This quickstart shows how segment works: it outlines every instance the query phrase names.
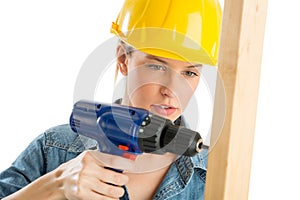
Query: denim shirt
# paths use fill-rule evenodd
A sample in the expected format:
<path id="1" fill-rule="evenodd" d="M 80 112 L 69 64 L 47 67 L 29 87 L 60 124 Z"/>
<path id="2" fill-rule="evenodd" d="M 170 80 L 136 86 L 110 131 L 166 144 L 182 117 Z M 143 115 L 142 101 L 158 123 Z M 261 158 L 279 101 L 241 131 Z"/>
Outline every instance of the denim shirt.
<path id="1" fill-rule="evenodd" d="M 87 149 L 96 149 L 97 145 L 96 141 L 85 137 L 80 136 L 72 131 L 69 125 L 62 125 L 50 129 L 36 138 L 19 156 L 8 169 L 0 173 L 0 199 L 13 193 L 19 190 L 43 175 L 55 169 L 60 165 L 74 158 Z M 207 150 L 202 150 L 200 153 L 193 157 L 182 156 L 172 163 L 167 173 L 153 197 L 154 200 L 163 200 L 167 199 L 178 200 L 186 199 L 191 200 L 200 200 L 204 198 L 204 191 L 206 174 L 207 154 Z M 125 193 L 121 200 L 128 200 L 129 196 L 125 185 Z"/>

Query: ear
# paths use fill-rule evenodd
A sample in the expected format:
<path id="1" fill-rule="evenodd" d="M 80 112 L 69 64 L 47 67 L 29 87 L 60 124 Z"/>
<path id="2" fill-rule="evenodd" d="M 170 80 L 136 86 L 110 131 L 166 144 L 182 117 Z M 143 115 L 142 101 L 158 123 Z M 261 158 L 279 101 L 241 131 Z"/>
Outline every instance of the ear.
<path id="1" fill-rule="evenodd" d="M 117 61 L 117 68 L 121 70 L 120 71 L 125 77 L 128 73 L 128 66 L 127 68 L 128 61 L 125 47 L 123 46 L 125 45 L 119 44 L 116 49 Z"/>

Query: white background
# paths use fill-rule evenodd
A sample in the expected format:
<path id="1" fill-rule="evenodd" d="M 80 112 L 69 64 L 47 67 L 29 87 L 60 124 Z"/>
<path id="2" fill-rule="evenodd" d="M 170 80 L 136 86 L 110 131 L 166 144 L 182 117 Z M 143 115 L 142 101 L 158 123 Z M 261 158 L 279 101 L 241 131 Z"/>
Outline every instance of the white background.
<path id="1" fill-rule="evenodd" d="M 24 1 L 18 0 L 0 1 L 0 90 L 1 94 L 0 103 L 0 171 L 4 170 L 29 143 L 39 134 L 49 127 L 68 122 L 69 115 L 72 108 L 74 84 L 79 71 L 87 56 L 102 42 L 111 37 L 109 30 L 111 23 L 115 18 L 121 6 L 122 0 L 97 1 L 93 0 L 80 1 L 76 0 L 59 0 L 46 1 L 30 0 Z M 261 77 L 254 150 L 249 199 L 300 199 L 298 184 L 300 177 L 299 151 L 300 131 L 299 126 L 300 100 L 299 93 L 300 77 L 298 48 L 300 43 L 299 37 L 300 33 L 297 21 L 300 17 L 296 1 L 287 0 L 283 1 L 269 1 Z"/>

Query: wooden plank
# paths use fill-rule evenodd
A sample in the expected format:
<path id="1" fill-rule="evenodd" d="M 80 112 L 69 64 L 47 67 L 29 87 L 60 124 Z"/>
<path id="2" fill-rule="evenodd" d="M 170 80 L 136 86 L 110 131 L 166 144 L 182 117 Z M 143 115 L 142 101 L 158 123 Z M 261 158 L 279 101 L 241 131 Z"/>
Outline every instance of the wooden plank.
<path id="1" fill-rule="evenodd" d="M 267 0 L 225 0 L 219 64 L 218 70 L 219 74 L 217 81 L 212 129 L 211 143 L 211 147 L 208 159 L 208 166 L 206 182 L 205 200 L 241 200 L 248 199 L 248 195 L 250 174 L 256 115 L 262 50 L 267 6 Z M 223 116 L 224 104 L 226 109 L 225 120 Z M 220 125 L 225 124 L 220 131 Z"/>

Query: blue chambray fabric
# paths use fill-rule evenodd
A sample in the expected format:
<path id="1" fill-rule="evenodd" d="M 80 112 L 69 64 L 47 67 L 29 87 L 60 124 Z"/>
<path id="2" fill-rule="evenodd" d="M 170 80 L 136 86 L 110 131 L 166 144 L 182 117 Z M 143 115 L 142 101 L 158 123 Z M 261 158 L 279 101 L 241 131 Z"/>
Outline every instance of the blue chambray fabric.
<path id="1" fill-rule="evenodd" d="M 80 136 L 72 131 L 69 125 L 61 125 L 52 128 L 46 131 L 35 139 L 17 158 L 8 169 L 0 173 L 0 198 L 7 196 L 19 190 L 41 176 L 53 170 L 63 163 L 64 163 L 74 158 L 87 149 L 96 149 L 97 145 L 96 141 L 85 137 Z M 168 199 L 177 200 L 181 200 L 185 199 L 190 200 L 199 200 L 204 199 L 204 193 L 206 173 L 207 157 L 207 150 L 202 150 L 201 152 L 192 158 L 184 156 L 179 157 L 171 166 L 158 189 L 153 197 L 154 200 L 163 200 Z M 124 200 L 128 200 L 129 196 L 125 186 L 125 195 L 120 199 Z"/>

